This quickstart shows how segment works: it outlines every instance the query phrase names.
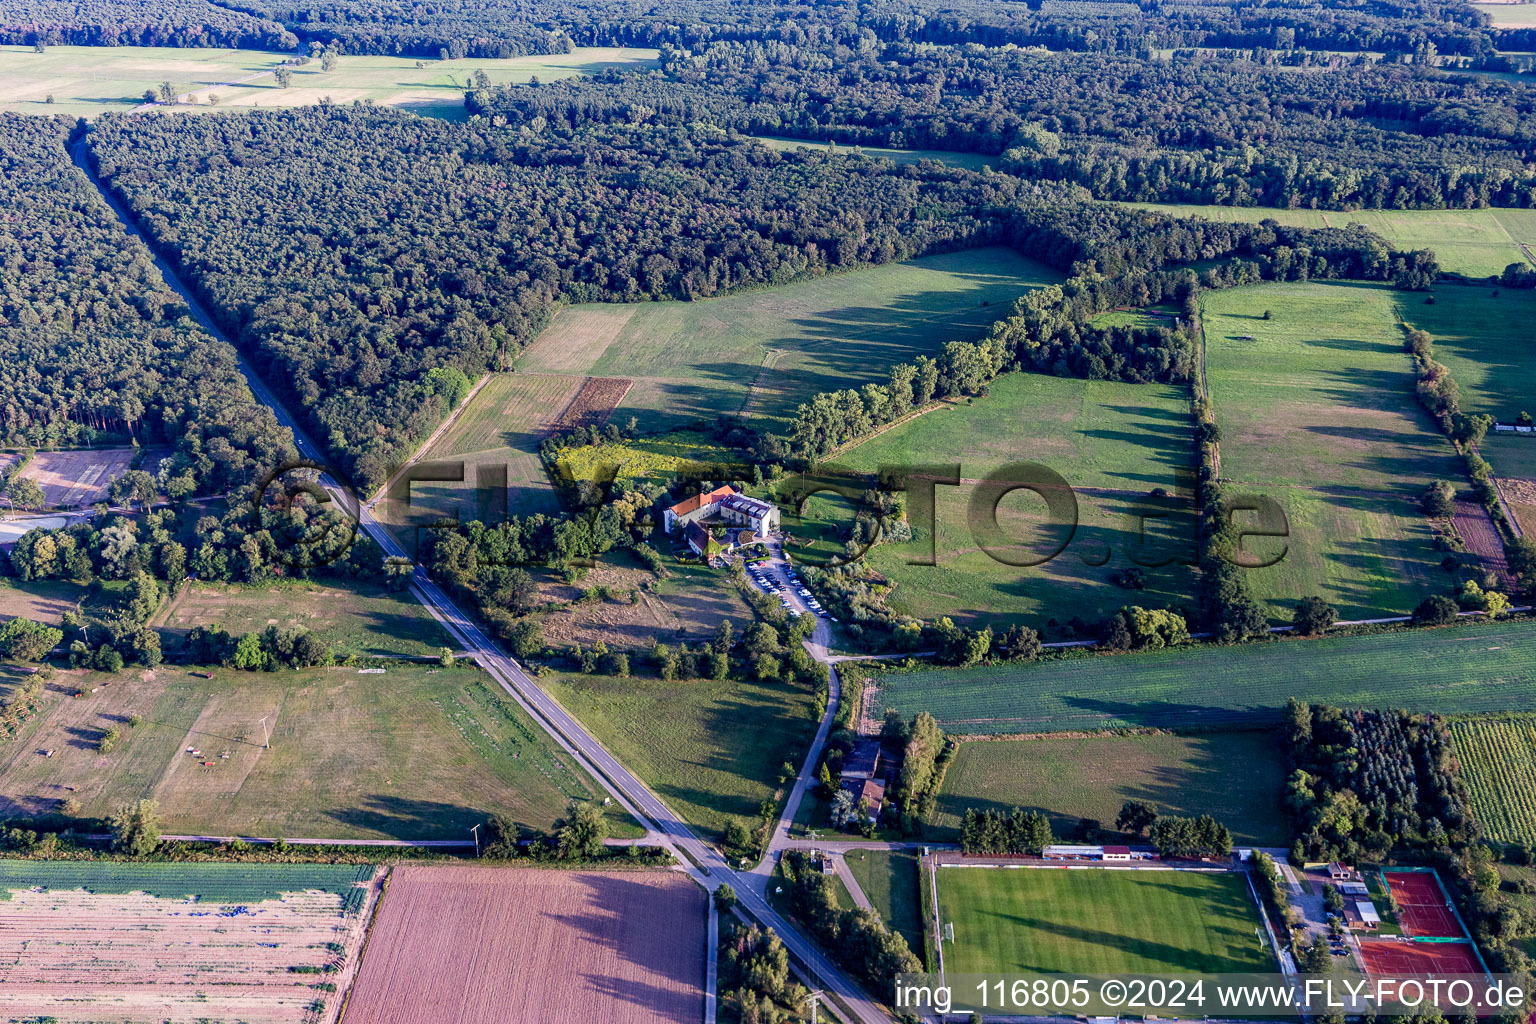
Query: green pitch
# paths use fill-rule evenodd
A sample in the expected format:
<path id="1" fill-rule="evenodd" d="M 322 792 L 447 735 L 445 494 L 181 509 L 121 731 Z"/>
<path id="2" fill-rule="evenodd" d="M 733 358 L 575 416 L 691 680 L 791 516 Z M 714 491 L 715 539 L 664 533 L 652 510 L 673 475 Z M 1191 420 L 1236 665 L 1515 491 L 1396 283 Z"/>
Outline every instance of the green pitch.
<path id="1" fill-rule="evenodd" d="M 944 942 L 944 966 L 947 973 L 1023 973 L 1164 974 L 1186 972 L 1260 972 L 1274 969 L 1268 946 L 1261 946 L 1257 913 L 1243 875 L 1156 870 L 940 868 L 936 874 L 940 917 L 945 924 L 953 923 L 955 940 Z"/>

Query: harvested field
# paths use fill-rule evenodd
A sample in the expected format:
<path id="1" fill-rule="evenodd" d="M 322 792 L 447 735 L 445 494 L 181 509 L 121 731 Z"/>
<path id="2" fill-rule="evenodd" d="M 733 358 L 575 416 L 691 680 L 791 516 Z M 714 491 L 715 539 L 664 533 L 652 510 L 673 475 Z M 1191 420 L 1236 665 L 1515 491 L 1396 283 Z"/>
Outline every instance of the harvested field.
<path id="1" fill-rule="evenodd" d="M 353 976 L 377 890 L 374 867 L 330 865 L 142 864 L 0 861 L 0 1014 L 10 1020 L 43 1019 L 65 1022 L 113 1020 L 238 1020 L 251 1024 L 327 1024 L 337 1019 L 342 998 Z"/>
<path id="2" fill-rule="evenodd" d="M 394 869 L 348 1007 L 347 1024 L 502 1024 L 507 1021 L 572 1022 L 600 1021 L 606 1024 L 694 1024 L 703 1017 L 705 965 L 706 895 L 687 878 L 671 872 L 596 873 L 461 866 L 405 866 Z"/>
<path id="3" fill-rule="evenodd" d="M 137 453 L 134 448 L 121 449 L 38 452 L 21 471 L 21 478 L 34 480 L 42 487 L 47 507 L 71 507 L 87 505 L 104 499 L 111 481 L 126 471 Z"/>
<path id="4" fill-rule="evenodd" d="M 159 801 L 162 826 L 175 833 L 323 838 L 466 839 L 468 828 L 502 812 L 527 828 L 550 829 L 572 800 L 589 800 L 599 789 L 485 674 L 473 670 L 398 662 L 381 675 L 346 668 L 252 673 L 221 669 L 206 671 L 170 665 L 108 674 L 60 670 L 46 684 L 38 712 L 0 745 L 0 819 L 56 814 L 102 819 L 122 804 L 147 796 Z M 123 738 L 105 755 L 96 748 L 105 731 L 116 726 Z M 615 834 L 635 834 L 625 815 L 613 809 Z M 0 701 L 8 697 L 16 682 L 0 674 Z"/>
<path id="5" fill-rule="evenodd" d="M 1512 579 L 1505 556 L 1503 541 L 1484 507 L 1470 502 L 1455 501 L 1454 524 L 1468 551 L 1476 555 L 1483 567 L 1496 573 L 1508 584 Z"/>
<path id="6" fill-rule="evenodd" d="M 22 617 L 49 624 L 58 624 L 65 612 L 73 611 L 89 591 L 86 587 L 65 581 L 46 580 L 23 583 L 16 581 L 0 581 L 0 621 Z"/>
<path id="7" fill-rule="evenodd" d="M 580 390 L 566 407 L 554 425 L 555 431 L 565 431 L 581 427 L 603 427 L 624 398 L 634 382 L 625 378 L 589 377 L 584 382 Z"/>
<path id="8" fill-rule="evenodd" d="M 1501 478 L 1498 483 L 1520 528 L 1526 536 L 1536 536 L 1536 480 L 1520 478 Z"/>
<path id="9" fill-rule="evenodd" d="M 566 584 L 555 575 L 540 573 L 538 602 L 577 602 L 587 591 L 607 586 L 611 596 L 582 600 L 565 609 L 549 613 L 541 619 L 546 641 L 556 645 L 580 644 L 589 647 L 600 641 L 613 649 L 642 648 L 654 637 L 668 641 L 697 641 L 711 635 L 721 620 L 729 618 L 739 629 L 755 618 L 755 613 L 725 572 L 700 565 L 674 566 L 668 579 L 656 581 L 654 590 L 641 590 L 644 583 L 656 577 L 626 553 L 616 551 L 607 555 L 576 584 Z"/>

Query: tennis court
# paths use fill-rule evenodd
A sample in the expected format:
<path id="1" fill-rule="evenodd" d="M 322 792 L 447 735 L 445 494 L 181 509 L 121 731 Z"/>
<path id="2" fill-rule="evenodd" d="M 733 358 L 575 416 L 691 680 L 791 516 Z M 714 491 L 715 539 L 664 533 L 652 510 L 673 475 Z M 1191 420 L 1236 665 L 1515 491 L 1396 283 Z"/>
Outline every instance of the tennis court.
<path id="1" fill-rule="evenodd" d="M 1451 906 L 1449 898 L 1433 872 L 1416 872 L 1384 871 L 1384 876 L 1398 909 L 1398 917 L 1405 933 L 1410 937 L 1467 938 L 1466 934 Z"/>
<path id="2" fill-rule="evenodd" d="M 1470 942 L 1419 942 L 1387 939 L 1379 940 L 1368 939 L 1360 941 L 1360 949 L 1365 968 L 1372 975 L 1404 975 L 1417 977 L 1455 975 L 1483 975 L 1484 971 Z"/>

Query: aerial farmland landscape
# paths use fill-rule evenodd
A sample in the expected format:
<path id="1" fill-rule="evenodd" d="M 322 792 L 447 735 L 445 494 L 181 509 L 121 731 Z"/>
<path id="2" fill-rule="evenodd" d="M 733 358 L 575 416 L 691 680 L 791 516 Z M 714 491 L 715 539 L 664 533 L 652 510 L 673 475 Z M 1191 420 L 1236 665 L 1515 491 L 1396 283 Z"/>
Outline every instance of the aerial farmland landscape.
<path id="1" fill-rule="evenodd" d="M 13 1024 L 1056 1024 L 1159 1020 L 1532 1024 L 1536 989 L 1536 4 L 1486 0 L 857 0 L 473 0 L 283 4 L 254 0 L 0 0 L 0 1018 Z"/>

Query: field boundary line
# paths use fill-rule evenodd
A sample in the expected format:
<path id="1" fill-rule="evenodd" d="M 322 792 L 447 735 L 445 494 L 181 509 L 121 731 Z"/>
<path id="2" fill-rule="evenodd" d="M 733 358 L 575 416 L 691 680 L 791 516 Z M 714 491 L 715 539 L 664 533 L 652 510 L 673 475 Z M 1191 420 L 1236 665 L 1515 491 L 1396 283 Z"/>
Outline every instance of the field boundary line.
<path id="1" fill-rule="evenodd" d="M 387 495 L 391 487 L 401 475 L 405 473 L 428 452 L 433 445 L 455 424 L 480 391 L 497 373 L 488 371 L 475 384 L 454 409 L 432 433 L 420 444 L 412 455 L 392 474 L 387 478 L 373 496 L 365 496 L 365 502 L 378 500 L 380 496 Z"/>

